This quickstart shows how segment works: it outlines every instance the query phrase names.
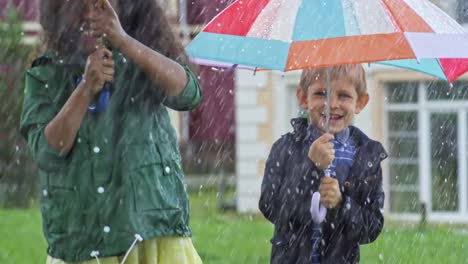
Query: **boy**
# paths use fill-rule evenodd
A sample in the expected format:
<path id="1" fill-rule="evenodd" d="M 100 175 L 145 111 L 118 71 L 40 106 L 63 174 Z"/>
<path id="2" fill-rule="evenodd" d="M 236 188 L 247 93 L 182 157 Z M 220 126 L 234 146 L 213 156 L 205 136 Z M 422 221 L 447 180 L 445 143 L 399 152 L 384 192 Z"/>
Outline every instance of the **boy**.
<path id="1" fill-rule="evenodd" d="M 296 118 L 291 121 L 294 131 L 283 136 L 274 143 L 267 161 L 261 191 L 259 208 L 266 218 L 275 225 L 272 242 L 271 263 L 359 263 L 359 245 L 374 241 L 382 230 L 384 220 L 382 212 L 384 197 L 382 186 L 382 175 L 380 162 L 388 156 L 381 144 L 368 138 L 362 131 L 351 125 L 354 115 L 358 114 L 366 105 L 369 99 L 366 89 L 365 72 L 361 65 L 349 65 L 330 68 L 331 87 L 330 100 L 330 131 L 326 134 L 326 68 L 304 70 L 296 94 L 300 106 L 308 111 L 308 118 Z M 321 196 L 320 201 L 328 210 L 325 221 L 319 224 L 313 222 L 311 215 L 311 198 L 313 193 L 318 191 Z M 324 169 L 330 167 L 333 177 L 324 177 Z"/>

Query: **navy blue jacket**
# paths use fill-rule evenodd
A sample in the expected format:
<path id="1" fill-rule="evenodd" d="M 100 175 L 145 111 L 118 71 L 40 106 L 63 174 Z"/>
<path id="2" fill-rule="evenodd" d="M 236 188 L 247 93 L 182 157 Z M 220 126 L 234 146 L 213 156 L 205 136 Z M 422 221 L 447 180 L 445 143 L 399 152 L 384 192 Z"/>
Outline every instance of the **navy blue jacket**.
<path id="1" fill-rule="evenodd" d="M 318 190 L 323 171 L 317 168 L 308 157 L 309 144 L 308 121 L 304 118 L 296 118 L 291 121 L 294 131 L 283 136 L 274 143 L 267 161 L 261 189 L 259 208 L 265 217 L 275 225 L 272 243 L 271 264 L 303 264 L 310 263 L 312 254 L 312 244 L 311 239 L 313 223 L 310 214 L 311 194 Z M 344 182 L 339 182 L 343 198 L 342 204 L 337 208 L 328 210 L 327 216 L 323 225 L 322 258 L 322 263 L 359 263 L 359 245 L 369 243 L 375 240 L 382 230 L 384 221 L 383 214 L 384 194 L 382 186 L 382 172 L 380 162 L 388 156 L 382 145 L 378 142 L 370 139 L 356 127 L 350 126 L 350 139 L 355 143 L 356 151 L 350 173 Z"/>

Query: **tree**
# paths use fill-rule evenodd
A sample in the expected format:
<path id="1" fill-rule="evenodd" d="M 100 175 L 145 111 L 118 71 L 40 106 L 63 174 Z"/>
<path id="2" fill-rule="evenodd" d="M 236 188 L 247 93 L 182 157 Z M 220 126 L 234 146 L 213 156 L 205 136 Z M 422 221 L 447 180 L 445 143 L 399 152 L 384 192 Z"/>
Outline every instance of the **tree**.
<path id="1" fill-rule="evenodd" d="M 30 155 L 25 141 L 21 136 L 19 132 L 19 124 L 23 98 L 24 72 L 28 60 L 28 56 L 33 51 L 34 47 L 20 43 L 24 34 L 22 27 L 21 16 L 15 9 L 8 9 L 6 12 L 5 21 L 0 22 L 0 207 L 27 207 L 36 196 L 37 192 L 37 178 L 36 169 Z"/>

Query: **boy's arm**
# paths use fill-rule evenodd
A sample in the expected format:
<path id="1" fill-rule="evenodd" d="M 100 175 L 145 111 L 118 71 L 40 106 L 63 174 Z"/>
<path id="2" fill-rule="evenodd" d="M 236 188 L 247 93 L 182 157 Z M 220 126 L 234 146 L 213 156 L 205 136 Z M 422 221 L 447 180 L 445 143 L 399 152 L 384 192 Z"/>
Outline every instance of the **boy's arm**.
<path id="1" fill-rule="evenodd" d="M 261 195 L 259 201 L 259 209 L 268 220 L 274 224 L 278 220 L 278 215 L 281 209 L 278 201 L 279 189 L 282 183 L 284 172 L 284 167 L 276 166 L 277 162 L 282 162 L 284 158 L 282 149 L 280 140 L 273 145 L 266 163 L 264 174 L 261 187 Z"/>

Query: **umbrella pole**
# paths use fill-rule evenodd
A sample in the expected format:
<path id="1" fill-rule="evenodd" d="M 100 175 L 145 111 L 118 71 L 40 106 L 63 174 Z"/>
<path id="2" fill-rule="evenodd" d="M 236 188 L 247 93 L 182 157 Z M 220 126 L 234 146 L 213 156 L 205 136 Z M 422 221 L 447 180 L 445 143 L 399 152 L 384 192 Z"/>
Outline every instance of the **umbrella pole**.
<path id="1" fill-rule="evenodd" d="M 331 68 L 329 67 L 327 67 L 326 72 L 326 83 L 327 87 L 326 98 L 326 123 L 325 125 L 326 129 L 326 133 L 329 133 L 330 131 L 330 104 L 331 86 L 331 82 L 330 77 L 331 79 Z"/>

